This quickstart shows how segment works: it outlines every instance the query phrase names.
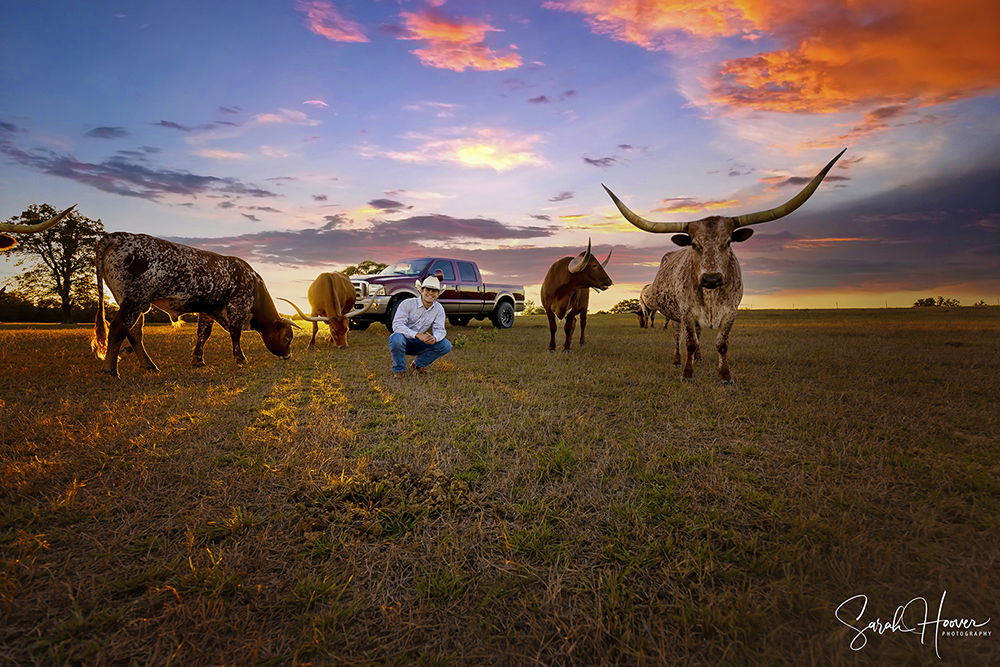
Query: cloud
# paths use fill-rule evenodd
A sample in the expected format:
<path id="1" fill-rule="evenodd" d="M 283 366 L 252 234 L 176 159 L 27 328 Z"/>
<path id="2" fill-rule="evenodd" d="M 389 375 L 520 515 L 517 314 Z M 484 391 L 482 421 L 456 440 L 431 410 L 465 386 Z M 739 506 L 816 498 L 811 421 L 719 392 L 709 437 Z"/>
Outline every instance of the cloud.
<path id="1" fill-rule="evenodd" d="M 380 198 L 378 199 L 369 200 L 368 205 L 380 211 L 391 212 L 400 212 L 406 210 L 412 209 L 412 206 L 406 206 L 400 202 L 389 199 Z"/>
<path id="2" fill-rule="evenodd" d="M 775 2 L 771 0 L 553 0 L 542 4 L 546 9 L 583 14 L 592 31 L 651 50 L 665 50 L 705 62 L 705 52 L 723 40 L 738 37 L 771 46 L 752 55 L 707 65 L 708 74 L 701 77 L 705 90 L 696 102 L 730 113 L 745 111 L 821 114 L 852 112 L 864 114 L 862 121 L 838 137 L 811 143 L 806 148 L 825 148 L 857 142 L 905 122 L 940 122 L 939 118 L 923 116 L 927 108 L 960 100 L 996 94 L 1000 87 L 1000 69 L 996 65 L 997 27 L 1000 23 L 1000 4 L 992 0 L 852 0 L 816 0 L 809 2 Z"/>
<path id="3" fill-rule="evenodd" d="M 324 224 L 319 227 L 299 230 L 272 230 L 232 237 L 213 238 L 173 238 L 169 240 L 229 255 L 237 255 L 253 263 L 260 262 L 299 267 L 304 265 L 329 266 L 331 262 L 355 263 L 360 255 L 380 261 L 394 261 L 407 256 L 427 255 L 431 247 L 459 244 L 470 241 L 495 241 L 549 237 L 556 232 L 556 228 L 532 226 L 512 226 L 490 218 L 456 218 L 442 214 L 422 215 L 394 221 L 375 220 L 368 227 L 358 228 L 343 214 L 324 216 Z M 558 258 L 544 259 L 554 253 L 552 249 L 536 253 L 549 263 Z M 477 251 L 463 251 L 463 255 L 475 255 Z M 518 274 L 525 270 L 524 265 L 518 267 Z"/>
<path id="4" fill-rule="evenodd" d="M 369 42 L 358 23 L 344 17 L 332 3 L 321 0 L 296 0 L 296 10 L 306 13 L 307 17 L 306 25 L 309 30 L 332 41 L 345 42 Z"/>
<path id="5" fill-rule="evenodd" d="M 548 201 L 553 202 L 558 202 L 567 200 L 571 199 L 575 196 L 573 192 L 565 191 L 549 199 Z"/>
<path id="6" fill-rule="evenodd" d="M 549 103 L 550 101 L 548 97 L 543 95 L 537 97 L 528 99 L 528 103 L 534 104 L 538 104 Z"/>
<path id="7" fill-rule="evenodd" d="M 406 138 L 421 143 L 416 149 L 411 151 L 394 151 L 371 146 L 363 146 L 358 150 L 363 157 L 385 157 L 399 161 L 412 163 L 445 162 L 473 168 L 492 168 L 499 172 L 523 166 L 546 166 L 546 162 L 537 152 L 536 146 L 543 140 L 540 135 L 515 136 L 505 131 L 487 128 L 451 128 L 434 136 L 417 134 L 409 134 Z"/>
<path id="8" fill-rule="evenodd" d="M 218 109 L 220 113 L 233 115 L 237 115 L 243 112 L 242 108 L 235 106 L 229 107 L 220 106 Z"/>
<path id="9" fill-rule="evenodd" d="M 112 139 L 123 138 L 131 136 L 128 131 L 121 127 L 109 127 L 104 126 L 94 128 L 87 132 L 84 136 L 93 138 Z"/>
<path id="10" fill-rule="evenodd" d="M 255 216 L 251 214 L 247 214 L 243 213 L 242 216 L 254 222 L 258 222 L 261 220 Z"/>
<path id="11" fill-rule="evenodd" d="M 588 164 L 604 169 L 611 167 L 617 162 L 617 158 L 613 157 L 594 158 L 582 157 L 583 161 Z"/>
<path id="12" fill-rule="evenodd" d="M 228 160 L 242 160 L 248 157 L 246 153 L 227 151 L 223 150 L 201 149 L 193 152 L 193 154 L 211 159 Z"/>
<path id="13" fill-rule="evenodd" d="M 322 121 L 316 120 L 311 118 L 306 114 L 300 111 L 284 109 L 279 109 L 278 113 L 266 113 L 258 114 L 252 117 L 250 122 L 254 124 L 289 124 L 305 126 L 315 126 L 320 125 Z"/>
<path id="14" fill-rule="evenodd" d="M 455 111 L 462 107 L 461 105 L 436 102 L 420 102 L 403 106 L 403 110 L 416 112 L 425 111 L 430 111 L 434 113 L 437 118 L 447 118 L 454 117 Z"/>
<path id="15" fill-rule="evenodd" d="M 322 195 L 312 195 L 312 199 L 317 202 L 324 202 L 328 201 L 328 196 L 324 194 L 320 194 Z"/>
<path id="16" fill-rule="evenodd" d="M 703 211 L 712 210 L 731 209 L 740 205 L 739 201 L 731 199 L 726 200 L 704 201 L 699 201 L 692 198 L 685 198 L 671 198 L 662 200 L 663 204 L 651 210 L 655 213 L 698 213 Z"/>
<path id="17" fill-rule="evenodd" d="M 234 178 L 201 175 L 183 171 L 159 168 L 150 165 L 147 160 L 135 161 L 121 155 L 114 156 L 98 163 L 82 162 L 70 155 L 61 155 L 45 150 L 27 152 L 7 142 L 0 145 L 0 152 L 18 164 L 46 174 L 57 176 L 78 182 L 108 193 L 157 201 L 168 195 L 187 197 L 218 194 L 271 198 L 281 196 L 273 192 L 244 183 Z"/>
<path id="18" fill-rule="evenodd" d="M 468 68 L 483 71 L 495 71 L 516 68 L 522 64 L 522 59 L 516 52 L 498 56 L 485 43 L 486 33 L 500 30 L 484 22 L 464 18 L 450 19 L 432 8 L 419 13 L 401 12 L 404 26 L 393 31 L 395 38 L 402 40 L 414 40 L 424 42 L 422 47 L 411 51 L 424 65 L 461 72 Z"/>
<path id="19" fill-rule="evenodd" d="M 324 108 L 329 106 L 327 103 L 321 100 L 308 100 L 303 102 L 304 104 L 320 108 Z"/>

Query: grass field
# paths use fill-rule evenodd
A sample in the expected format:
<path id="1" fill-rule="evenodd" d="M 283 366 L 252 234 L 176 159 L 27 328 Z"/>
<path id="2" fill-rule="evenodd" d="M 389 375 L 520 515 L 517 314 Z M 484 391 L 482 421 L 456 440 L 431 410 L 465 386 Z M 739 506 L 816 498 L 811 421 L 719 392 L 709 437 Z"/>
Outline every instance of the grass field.
<path id="1" fill-rule="evenodd" d="M 256 334 L 246 331 L 243 346 L 251 364 L 238 368 L 221 329 L 206 346 L 204 369 L 189 366 L 196 327 L 147 326 L 146 347 L 161 372 L 141 372 L 133 355 L 122 358 L 119 381 L 101 375 L 87 343 L 90 326 L 0 325 L 0 665 L 1000 665 L 1000 353 L 1000 307 L 849 311 L 743 311 L 729 341 L 735 388 L 717 383 L 714 332 L 707 331 L 694 385 L 682 383 L 670 362 L 672 336 L 661 328 L 640 331 L 632 315 L 591 315 L 586 348 L 550 354 L 544 316 L 518 316 L 513 329 L 448 328 L 456 349 L 426 377 L 391 378 L 384 326 L 353 333 L 345 350 L 322 347 L 307 354 L 308 332 L 299 332 L 288 362 L 268 355 Z M 989 636 L 951 636 L 944 624 L 924 626 L 922 597 L 930 619 L 974 619 Z M 902 623 L 891 625 L 896 608 L 908 604 Z"/>

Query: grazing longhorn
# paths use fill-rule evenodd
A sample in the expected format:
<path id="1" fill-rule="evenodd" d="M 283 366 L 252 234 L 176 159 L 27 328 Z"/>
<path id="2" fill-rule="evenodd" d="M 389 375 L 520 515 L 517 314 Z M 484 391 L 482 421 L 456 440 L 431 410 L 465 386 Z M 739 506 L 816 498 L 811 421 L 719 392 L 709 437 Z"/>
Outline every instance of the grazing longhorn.
<path id="1" fill-rule="evenodd" d="M 288 318 L 281 318 L 261 277 L 242 259 L 193 248 L 143 234 L 116 232 L 104 236 L 97 245 L 96 254 L 97 284 L 100 304 L 91 341 L 92 349 L 103 362 L 102 371 L 116 377 L 120 346 L 127 337 L 142 367 L 154 371 L 159 370 L 144 349 L 142 342 L 143 315 L 153 306 L 169 314 L 174 321 L 181 313 L 199 312 L 197 339 L 192 358 L 192 366 L 204 366 L 203 349 L 216 321 L 229 332 L 232 339 L 234 357 L 240 365 L 248 362 L 239 344 L 243 329 L 258 330 L 267 349 L 280 358 L 289 359 L 294 324 Z M 119 311 L 112 320 L 109 333 L 104 313 L 103 285 L 105 281 L 119 305 Z"/>
<path id="2" fill-rule="evenodd" d="M 650 304 L 684 329 L 687 355 L 681 379 L 693 381 L 692 361 L 700 354 L 698 325 L 720 329 L 715 343 L 719 355 L 718 370 L 720 379 L 725 385 L 733 382 L 727 359 L 729 333 L 734 323 L 743 292 L 740 266 L 730 244 L 747 240 L 754 232 L 745 226 L 772 221 L 790 214 L 805 202 L 814 192 L 844 151 L 838 155 L 823 168 L 798 195 L 777 208 L 737 217 L 711 216 L 696 221 L 676 223 L 651 222 L 632 212 L 604 185 L 606 190 L 626 220 L 642 230 L 657 233 L 675 233 L 671 240 L 683 248 L 665 254 L 648 292 Z M 679 331 L 675 323 L 675 338 L 678 342 L 675 354 L 675 365 L 679 365 Z"/>
<path id="3" fill-rule="evenodd" d="M 541 286 L 541 301 L 546 313 L 550 328 L 549 352 L 555 351 L 556 319 L 565 319 L 565 339 L 564 350 L 569 352 L 576 316 L 580 315 L 580 345 L 585 345 L 585 331 L 589 301 L 589 288 L 595 288 L 602 291 L 614 284 L 605 270 L 611 256 L 611 252 L 602 264 L 591 252 L 590 239 L 587 250 L 574 257 L 565 257 L 555 262 L 548 271 Z"/>
<path id="4" fill-rule="evenodd" d="M 639 309 L 637 312 L 640 328 L 653 327 L 655 319 L 656 309 L 651 306 L 648 300 L 648 291 L 651 285 L 647 284 L 641 290 L 639 298 Z"/>
<path id="5" fill-rule="evenodd" d="M 336 344 L 339 349 L 347 346 L 347 338 L 350 318 L 367 312 L 373 306 L 375 294 L 366 301 L 356 305 L 356 292 L 351 280 L 345 273 L 337 272 L 320 274 L 310 287 L 307 296 L 312 309 L 312 316 L 307 316 L 292 302 L 286 299 L 280 299 L 290 304 L 303 319 L 313 323 L 313 333 L 309 348 L 314 349 L 320 321 L 326 321 L 330 331 L 330 344 Z"/>
<path id="6" fill-rule="evenodd" d="M 6 250 L 14 247 L 18 242 L 7 233 L 36 233 L 44 231 L 52 227 L 61 221 L 75 208 L 75 204 L 56 216 L 44 221 L 35 224 L 27 225 L 15 225 L 7 223 L 0 223 L 0 235 L 0 250 Z"/>

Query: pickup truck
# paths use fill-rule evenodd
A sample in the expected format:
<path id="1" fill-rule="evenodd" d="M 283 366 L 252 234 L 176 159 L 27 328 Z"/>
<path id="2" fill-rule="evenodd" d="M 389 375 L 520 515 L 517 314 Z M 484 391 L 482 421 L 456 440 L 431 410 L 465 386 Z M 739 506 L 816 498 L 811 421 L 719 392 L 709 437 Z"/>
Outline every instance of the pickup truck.
<path id="1" fill-rule="evenodd" d="M 404 299 L 420 297 L 415 282 L 436 275 L 443 285 L 438 301 L 443 306 L 451 324 L 464 327 L 472 319 L 483 320 L 489 316 L 495 327 L 502 329 L 512 327 L 514 320 L 514 314 L 524 310 L 525 291 L 523 286 L 489 284 L 484 282 L 477 264 L 470 261 L 430 257 L 403 260 L 390 265 L 377 274 L 351 276 L 358 302 L 375 295 L 374 306 L 366 312 L 350 319 L 350 328 L 362 330 L 367 329 L 372 322 L 381 322 L 391 331 L 393 318 L 399 303 Z"/>

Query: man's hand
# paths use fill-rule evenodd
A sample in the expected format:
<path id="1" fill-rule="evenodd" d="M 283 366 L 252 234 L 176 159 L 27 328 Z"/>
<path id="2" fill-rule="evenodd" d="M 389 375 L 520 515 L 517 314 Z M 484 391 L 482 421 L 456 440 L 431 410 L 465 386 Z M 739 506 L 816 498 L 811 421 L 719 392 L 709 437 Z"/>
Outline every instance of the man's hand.
<path id="1" fill-rule="evenodd" d="M 417 339 L 429 345 L 433 345 L 436 341 L 433 335 L 425 332 L 423 333 L 418 333 L 416 336 Z"/>

